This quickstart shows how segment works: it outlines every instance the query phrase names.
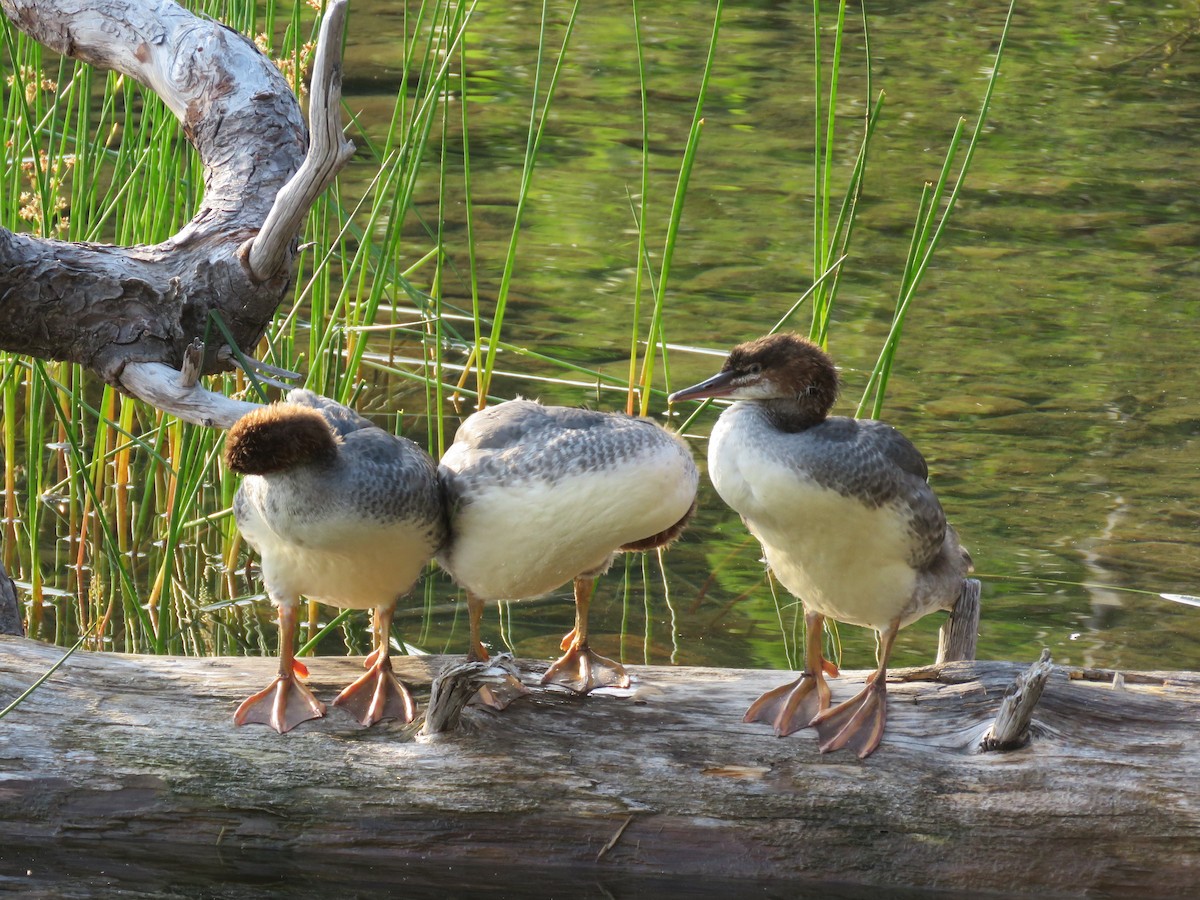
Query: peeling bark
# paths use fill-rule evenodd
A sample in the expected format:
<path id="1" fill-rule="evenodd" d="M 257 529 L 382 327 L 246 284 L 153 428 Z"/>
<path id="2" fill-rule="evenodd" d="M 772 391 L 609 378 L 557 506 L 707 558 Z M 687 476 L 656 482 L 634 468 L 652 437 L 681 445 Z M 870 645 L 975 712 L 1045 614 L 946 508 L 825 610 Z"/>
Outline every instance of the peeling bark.
<path id="1" fill-rule="evenodd" d="M 298 865 L 307 879 L 335 878 L 354 862 L 384 883 L 424 864 L 453 874 L 481 865 L 492 884 L 545 867 L 589 884 L 623 877 L 670 876 L 678 887 L 729 878 L 1064 896 L 1172 896 L 1196 882 L 1200 869 L 1200 674 L 1126 673 L 1124 690 L 1112 689 L 1113 674 L 1053 666 L 1025 747 L 1003 755 L 977 749 L 1020 665 L 967 661 L 889 672 L 887 731 L 880 749 L 865 762 L 843 752 L 821 756 L 809 729 L 783 739 L 740 718 L 749 700 L 787 677 L 781 672 L 631 666 L 635 687 L 577 698 L 537 687 L 502 713 L 467 708 L 460 733 L 417 738 L 418 723 L 363 728 L 338 709 L 283 736 L 263 727 L 233 727 L 231 714 L 240 700 L 271 680 L 276 661 L 256 658 L 181 659 L 79 652 L 0 724 L 0 845 L 17 866 L 55 846 L 91 846 L 110 872 L 203 859 L 214 874 L 247 854 L 258 854 L 259 872 L 284 877 Z M 15 638 L 0 638 L 0 709 L 62 655 L 61 649 Z M 362 672 L 360 659 L 322 657 L 310 660 L 310 687 L 326 699 Z M 432 677 L 458 657 L 400 657 L 394 664 L 425 707 Z M 848 672 L 831 682 L 835 702 L 860 688 L 867 672 Z M 546 666 L 521 663 L 527 684 Z"/>

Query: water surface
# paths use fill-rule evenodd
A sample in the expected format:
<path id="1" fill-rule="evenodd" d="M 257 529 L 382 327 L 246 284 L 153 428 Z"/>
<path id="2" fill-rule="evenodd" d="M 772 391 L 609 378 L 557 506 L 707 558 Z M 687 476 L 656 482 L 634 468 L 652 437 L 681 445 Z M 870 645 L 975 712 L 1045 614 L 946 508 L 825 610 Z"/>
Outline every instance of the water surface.
<path id="1" fill-rule="evenodd" d="M 1200 404 L 1195 385 L 1198 158 L 1195 148 L 1200 64 L 1189 41 L 1200 25 L 1197 2 L 1166 8 L 1144 2 L 1019 8 L 979 152 L 945 241 L 906 325 L 884 413 L 926 453 L 934 487 L 972 554 L 984 588 L 979 656 L 1031 660 L 1048 646 L 1057 662 L 1131 668 L 1200 668 L 1200 609 L 1160 596 L 1197 594 Z M 811 5 L 761 2 L 728 4 L 667 296 L 663 330 L 672 350 L 669 385 L 679 388 L 711 373 L 731 344 L 764 333 L 811 283 L 813 102 Z M 622 379 L 627 373 L 637 247 L 633 205 L 640 204 L 641 122 L 630 4 L 591 0 L 582 5 L 525 213 L 504 340 Z M 975 120 L 1006 11 L 1002 3 L 963 1 L 870 6 L 871 82 L 864 76 L 860 11 L 851 8 L 835 150 L 835 204 L 848 175 L 869 97 L 887 92 L 830 340 L 846 385 L 839 412 L 852 413 L 888 328 L 922 184 L 936 178 L 959 116 Z M 594 642 L 601 651 L 634 662 L 787 667 L 797 606 L 783 591 L 773 598 L 755 542 L 705 482 L 695 524 L 664 561 L 631 556 L 601 581 L 593 607 Z M 484 315 L 493 309 L 515 209 L 533 88 L 540 6 L 481 2 L 466 45 L 474 222 Z M 641 4 L 649 97 L 651 184 L 644 206 L 656 270 L 712 23 L 709 2 Z M 346 64 L 347 103 L 374 138 L 386 130 L 400 83 L 405 17 L 394 3 L 354 3 Z M 470 309 L 460 165 L 462 137 L 453 115 L 447 132 L 434 134 L 418 211 L 406 219 L 414 260 L 429 248 L 428 227 L 442 215 L 449 253 L 442 290 L 447 309 Z M 502 353 L 493 393 L 620 410 L 625 396 L 524 354 Z M 488 639 L 525 656 L 551 658 L 573 619 L 568 589 L 487 618 Z M 397 616 L 408 643 L 425 650 L 459 652 L 465 647 L 465 617 L 449 580 L 435 576 L 424 606 L 416 598 Z M 363 397 L 363 410 L 423 423 L 427 400 L 421 385 L 382 377 Z M 900 665 L 929 661 L 939 615 L 904 630 L 893 658 Z M 841 630 L 845 667 L 871 665 L 873 636 L 850 626 Z M 261 590 L 241 575 L 199 589 L 200 602 Z M 363 153 L 343 176 L 344 197 L 362 193 L 376 172 Z M 715 409 L 687 431 L 698 459 L 703 459 Z M 446 206 L 438 204 L 437 159 L 443 141 L 450 154 Z M 201 630 L 224 613 L 201 606 L 194 618 Z M 565 11 L 551 22 L 550 43 L 557 47 Z M 807 331 L 807 308 L 793 322 Z"/>
<path id="2" fill-rule="evenodd" d="M 971 550 L 984 585 L 980 657 L 1030 659 L 1045 645 L 1060 663 L 1146 668 L 1200 668 L 1200 609 L 1160 598 L 1159 593 L 1197 594 L 1200 406 L 1195 385 L 1198 159 L 1195 147 L 1200 61 L 1186 44 L 1200 17 L 1194 2 L 1166 10 L 1151 2 L 1018 9 L 984 138 L 947 239 L 906 327 L 884 414 L 924 451 L 944 507 Z M 723 350 L 768 329 L 811 282 L 812 12 L 807 4 L 752 3 L 728 6 L 668 297 L 665 337 L 678 344 Z M 629 7 L 615 1 L 583 6 L 525 220 L 505 338 L 619 376 L 625 371 L 636 248 L 630 202 L 640 182 L 640 128 Z M 852 412 L 888 326 L 921 186 L 936 177 L 958 116 L 975 117 L 1005 13 L 1001 3 L 872 4 L 873 90 L 888 93 L 830 345 L 845 374 L 844 412 Z M 709 487 L 693 530 L 667 555 L 671 606 L 651 589 L 646 624 L 640 580 L 626 599 L 619 571 L 602 581 L 593 610 L 599 642 L 635 661 L 786 666 L 777 616 L 754 544 Z M 537 9 L 487 6 L 470 47 L 472 168 L 486 298 L 495 296 L 516 194 L 532 85 Z M 685 2 L 645 12 L 654 174 L 647 215 L 660 245 L 711 24 L 711 5 Z M 353 105 L 381 124 L 394 95 L 399 19 L 360 5 L 355 9 L 348 60 Z M 564 599 L 513 610 L 509 638 L 519 653 L 548 656 L 572 615 Z M 867 85 L 853 68 L 842 80 L 839 185 L 856 145 Z M 500 379 L 495 391 L 616 409 L 621 395 Z M 937 623 L 931 617 L 902 634 L 894 659 L 903 665 L 928 660 Z M 683 386 L 713 371 L 719 359 L 677 351 L 671 358 L 672 385 Z M 871 637 L 843 627 L 847 665 L 870 665 Z M 556 376 L 524 358 L 503 358 L 502 369 Z M 689 433 L 698 458 L 705 454 L 710 413 Z M 847 56 L 856 60 L 863 35 L 857 24 Z"/>

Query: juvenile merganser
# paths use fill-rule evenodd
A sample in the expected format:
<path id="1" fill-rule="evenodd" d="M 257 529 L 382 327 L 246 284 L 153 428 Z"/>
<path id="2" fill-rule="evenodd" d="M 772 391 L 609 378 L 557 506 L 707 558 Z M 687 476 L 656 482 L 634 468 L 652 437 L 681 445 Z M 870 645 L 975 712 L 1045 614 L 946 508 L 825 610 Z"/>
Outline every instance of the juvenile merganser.
<path id="1" fill-rule="evenodd" d="M 718 375 L 670 396 L 670 402 L 723 396 L 738 401 L 722 412 L 712 432 L 708 456 L 710 476 L 720 496 L 738 513 L 762 545 L 768 565 L 780 582 L 803 602 L 807 632 L 805 670 L 799 679 L 764 694 L 750 706 L 744 720 L 770 723 L 781 736 L 812 724 L 817 729 L 822 753 L 848 746 L 864 758 L 880 743 L 886 716 L 886 667 L 897 631 L 931 611 L 952 608 L 972 563 L 927 481 L 927 465 L 918 450 L 895 428 L 877 421 L 828 416 L 838 393 L 838 375 L 831 358 L 816 345 L 794 334 L 775 334 L 734 347 Z M 821 640 L 824 617 L 873 629 L 879 634 L 878 667 L 862 692 L 832 709 L 824 672 L 837 673 L 823 658 Z"/>
<path id="2" fill-rule="evenodd" d="M 695 506 L 698 473 L 687 445 L 676 435 L 645 418 L 582 409 L 548 406 L 529 400 L 511 400 L 475 413 L 463 422 L 439 466 L 450 519 L 450 539 L 436 559 L 467 593 L 470 628 L 469 659 L 488 659 L 480 638 L 480 623 L 485 601 L 528 599 L 544 595 L 573 580 L 576 626 L 562 641 L 563 656 L 551 665 L 543 680 L 586 693 L 599 686 L 629 686 L 629 678 L 621 664 L 594 653 L 588 644 L 588 611 L 594 579 L 608 569 L 618 551 L 639 551 L 667 545 L 681 533 Z"/>
<path id="3" fill-rule="evenodd" d="M 306 390 L 296 389 L 283 401 L 251 412 L 234 424 L 227 437 L 225 456 L 229 469 L 246 475 L 233 501 L 235 520 L 249 544 L 259 552 L 264 585 L 279 611 L 279 674 L 269 687 L 244 701 L 235 713 L 235 724 L 264 723 L 282 733 L 307 720 L 325 715 L 325 706 L 296 677 L 308 672 L 293 656 L 300 595 L 333 606 L 373 610 L 373 651 L 366 659 L 367 672 L 340 693 L 333 703 L 344 706 L 366 726 L 385 718 L 414 719 L 412 695 L 394 676 L 389 656 L 390 625 L 397 600 L 408 592 L 447 535 L 445 512 L 434 463 L 415 442 L 385 432 L 350 409 Z"/>

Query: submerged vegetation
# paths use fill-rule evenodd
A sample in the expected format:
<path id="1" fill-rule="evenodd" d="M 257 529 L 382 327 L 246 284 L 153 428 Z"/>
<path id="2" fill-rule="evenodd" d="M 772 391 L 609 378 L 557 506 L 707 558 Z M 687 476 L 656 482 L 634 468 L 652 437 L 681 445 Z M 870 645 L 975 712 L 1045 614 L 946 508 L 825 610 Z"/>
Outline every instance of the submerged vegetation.
<path id="1" fill-rule="evenodd" d="M 578 404 L 599 391 L 601 406 L 660 416 L 681 341 L 672 341 L 672 260 L 687 248 L 682 226 L 704 146 L 705 104 L 723 44 L 722 3 L 714 3 L 708 44 L 697 49 L 693 95 L 659 106 L 653 61 L 670 20 L 636 0 L 609 30 L 624 28 L 628 97 L 635 98 L 641 140 L 628 148 L 629 292 L 617 309 L 601 310 L 610 343 L 629 347 L 617 374 L 558 351 L 544 330 L 515 315 L 524 273 L 542 262 L 521 255 L 521 237 L 540 194 L 539 161 L 549 143 L 563 79 L 590 24 L 579 10 L 541 7 L 535 53 L 518 100 L 528 111 L 524 135 L 506 134 L 475 96 L 488 81 L 484 3 L 429 0 L 404 4 L 404 45 L 391 50 L 392 81 L 399 86 L 385 123 L 347 103 L 358 158 L 309 216 L 292 304 L 281 308 L 261 346 L 240 349 L 268 363 L 304 373 L 304 386 L 355 406 L 384 426 L 422 442 L 435 457 L 445 448 L 462 413 L 521 391 Z M 3 563 L 19 584 L 30 635 L 64 644 L 137 652 L 204 655 L 270 653 L 275 639 L 261 589 L 229 512 L 236 479 L 219 464 L 224 434 L 179 422 L 116 392 L 76 366 L 0 353 L 4 463 Z M 178 122 L 157 98 L 121 77 L 57 58 L 3 23 L 9 81 L 0 88 L 0 225 L 46 236 L 123 244 L 161 242 L 187 223 L 203 182 Z M 812 151 L 794 164 L 812 169 L 811 287 L 781 309 L 755 309 L 752 334 L 789 327 L 807 312 L 811 337 L 827 344 L 844 270 L 854 262 L 853 236 L 885 101 L 870 77 L 869 21 L 848 21 L 847 4 L 813 6 Z M 747 617 L 765 623 L 761 639 L 783 642 L 776 662 L 793 661 L 800 616 L 782 592 L 772 606 L 748 536 L 734 535 L 705 558 L 706 572 L 680 576 L 660 557 L 630 556 L 619 584 L 622 657 L 674 661 L 685 643 L 674 603 L 698 604 L 720 584 L 719 613 L 754 592 L 763 599 Z M 982 131 L 1008 24 L 995 54 L 977 118 L 954 129 L 938 178 L 919 197 L 907 261 L 897 275 L 891 325 L 858 407 L 861 414 L 879 414 L 903 324 L 956 203 Z M 301 89 L 320 15 L 305 4 L 230 2 L 203 8 L 254 39 Z M 435 652 L 463 648 L 466 616 L 456 629 L 451 585 L 431 576 L 402 626 L 404 646 Z M 303 652 L 365 652 L 365 615 L 347 612 L 333 618 L 313 606 Z M 478 174 L 490 141 L 524 142 L 516 193 L 502 198 Z M 682 144 L 665 147 L 656 124 L 663 115 L 691 116 Z M 226 393 L 258 391 L 237 374 L 210 385 Z M 506 232 L 499 255 L 482 251 L 480 233 Z M 522 610 L 500 609 L 500 627 L 507 641 Z M 860 117 L 846 115 L 847 81 L 855 86 Z"/>

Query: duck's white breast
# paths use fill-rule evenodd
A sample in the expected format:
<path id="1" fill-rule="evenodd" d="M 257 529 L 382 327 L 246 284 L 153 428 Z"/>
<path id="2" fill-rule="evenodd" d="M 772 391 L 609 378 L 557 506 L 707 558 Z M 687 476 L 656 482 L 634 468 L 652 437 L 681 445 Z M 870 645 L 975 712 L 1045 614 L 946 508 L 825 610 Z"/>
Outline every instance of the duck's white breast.
<path id="1" fill-rule="evenodd" d="M 761 541 L 769 566 L 782 584 L 811 610 L 843 622 L 881 629 L 903 611 L 913 595 L 917 574 L 909 562 L 912 540 L 905 512 L 894 503 L 873 506 L 818 483 L 804 471 L 803 444 L 795 435 L 757 433 L 763 425 L 750 404 L 738 403 L 723 413 L 714 429 L 709 450 L 709 473 L 721 498 L 743 517 L 750 531 Z"/>
<path id="2" fill-rule="evenodd" d="M 268 506 L 273 488 L 265 479 L 252 476 L 243 481 L 244 502 L 239 503 L 238 525 L 246 539 L 260 554 L 264 584 L 274 600 L 284 602 L 301 594 L 313 600 L 347 608 L 370 608 L 395 601 L 412 587 L 436 548 L 429 524 L 400 520 L 382 521 L 333 506 L 311 512 L 320 514 L 284 514 L 279 506 Z M 272 515 L 263 515 L 269 507 Z"/>
<path id="3" fill-rule="evenodd" d="M 483 599 L 523 599 L 549 593 L 579 575 L 605 567 L 616 549 L 670 528 L 686 515 L 694 501 L 698 475 L 685 444 L 659 428 L 648 440 L 638 442 L 636 451 L 586 467 L 574 467 L 562 459 L 542 466 L 525 450 L 521 464 L 506 468 L 503 451 L 479 451 L 453 447 L 442 460 L 443 470 L 458 478 L 458 499 L 451 504 L 452 539 L 438 559 L 459 584 Z"/>

